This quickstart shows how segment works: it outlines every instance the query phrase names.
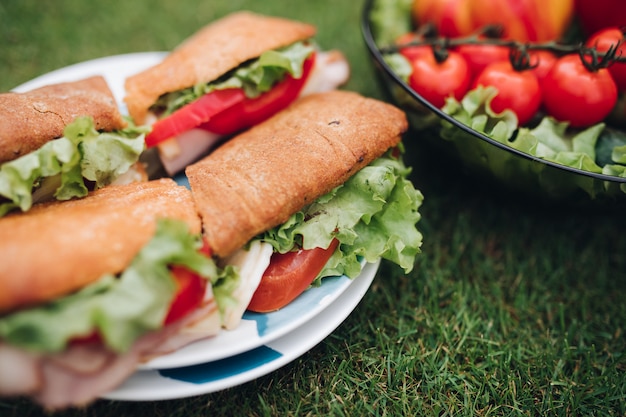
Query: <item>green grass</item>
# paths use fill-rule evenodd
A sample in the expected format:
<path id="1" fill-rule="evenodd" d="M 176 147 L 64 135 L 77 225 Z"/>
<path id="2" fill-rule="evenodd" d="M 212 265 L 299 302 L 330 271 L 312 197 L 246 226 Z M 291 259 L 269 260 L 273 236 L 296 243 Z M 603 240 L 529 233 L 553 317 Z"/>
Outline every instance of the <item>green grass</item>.
<path id="1" fill-rule="evenodd" d="M 408 275 L 384 262 L 372 286 L 352 315 L 328 338 L 292 363 L 266 376 L 229 390 L 187 399 L 144 403 L 99 401 L 86 409 L 64 411 L 60 416 L 193 416 L 216 415 L 259 416 L 396 416 L 400 415 L 473 416 L 626 416 L 626 305 L 626 239 L 622 213 L 597 213 L 563 207 L 547 208 L 532 200 L 517 199 L 457 169 L 448 161 L 437 159 L 413 142 L 419 138 L 407 138 L 408 162 L 415 167 L 412 179 L 425 196 L 420 227 L 424 234 L 423 252 L 417 259 L 415 270 Z M 359 4 L 352 2 L 235 1 L 205 2 L 188 9 L 193 2 L 124 2 L 119 0 L 94 4 L 90 2 L 11 2 L 0 4 L 0 32 L 3 46 L 0 52 L 0 83 L 5 90 L 39 74 L 82 60 L 124 52 L 168 48 L 210 17 L 238 8 L 248 8 L 318 22 L 322 46 L 344 49 L 352 61 L 353 75 L 349 88 L 382 98 L 358 31 Z M 24 400 L 0 400 L 0 416 L 40 416 L 41 409 Z M 73 25 L 62 23 L 66 15 Z"/>

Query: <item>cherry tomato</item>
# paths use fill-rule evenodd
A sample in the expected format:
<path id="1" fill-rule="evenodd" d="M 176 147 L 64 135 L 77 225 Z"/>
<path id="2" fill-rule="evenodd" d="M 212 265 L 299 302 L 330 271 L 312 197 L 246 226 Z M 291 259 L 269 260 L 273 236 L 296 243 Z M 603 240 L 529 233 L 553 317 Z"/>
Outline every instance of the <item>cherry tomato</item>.
<path id="1" fill-rule="evenodd" d="M 598 52 L 605 52 L 612 46 L 618 48 L 616 55 L 626 59 L 626 49 L 624 33 L 619 28 L 606 28 L 597 32 L 588 39 L 586 43 L 587 46 L 595 46 Z M 626 91 L 626 62 L 614 62 L 607 68 L 613 78 L 619 91 Z"/>
<path id="2" fill-rule="evenodd" d="M 281 254 L 273 254 L 269 266 L 266 270 L 248 306 L 248 310 L 256 312 L 268 312 L 277 310 L 287 305 L 300 295 L 312 283 L 334 252 L 339 243 L 335 238 L 327 249 L 317 248 Z"/>
<path id="3" fill-rule="evenodd" d="M 478 85 L 495 87 L 498 91 L 497 95 L 491 100 L 491 108 L 496 112 L 501 112 L 506 109 L 510 109 L 517 115 L 519 124 L 523 125 L 530 121 L 538 110 L 541 104 L 541 90 L 538 80 L 532 71 L 528 70 L 518 71 L 514 69 L 510 61 L 504 61 L 491 64 L 484 69 L 475 80 L 472 88 L 476 88 Z"/>
<path id="4" fill-rule="evenodd" d="M 409 85 L 419 94 L 425 99 L 438 108 L 441 108 L 445 103 L 446 98 L 452 96 L 459 100 L 464 96 L 468 89 L 470 82 L 470 70 L 464 58 L 458 52 L 450 51 L 447 58 L 441 63 L 437 62 L 433 53 L 425 54 L 420 55 L 411 61 L 412 67 L 412 73 L 409 79 Z"/>
<path id="5" fill-rule="evenodd" d="M 529 53 L 530 59 L 530 63 L 533 67 L 531 69 L 539 81 L 541 86 L 544 81 L 546 76 L 553 66 L 557 59 L 556 55 L 552 52 L 547 50 L 530 50 Z"/>
<path id="6" fill-rule="evenodd" d="M 508 61 L 510 52 L 508 47 L 485 44 L 466 44 L 458 46 L 455 50 L 463 56 L 469 67 L 473 78 L 477 77 L 485 67 L 492 63 L 497 62 Z"/>
<path id="7" fill-rule="evenodd" d="M 431 53 L 431 47 L 424 45 L 416 45 L 400 48 L 399 53 L 401 54 L 410 61 L 416 58 L 420 55 L 426 53 Z M 396 40 L 396 44 L 400 45 L 407 44 L 414 40 L 419 39 L 414 33 L 409 32 L 401 36 Z"/>
<path id="8" fill-rule="evenodd" d="M 577 54 L 572 54 L 560 57 L 546 77 L 543 92 L 543 104 L 548 114 L 561 121 L 568 121 L 572 127 L 586 127 L 602 121 L 611 111 L 617 100 L 617 88 L 608 70 L 604 68 L 592 72 L 587 69 Z"/>
<path id="9" fill-rule="evenodd" d="M 310 56 L 304 63 L 302 76 L 296 79 L 288 74 L 286 78 L 269 91 L 251 99 L 246 97 L 242 89 L 236 88 L 217 90 L 207 94 L 175 111 L 168 116 L 155 122 L 150 133 L 146 137 L 146 146 L 152 147 L 183 132 L 198 127 L 220 134 L 232 134 L 245 129 L 264 120 L 285 107 L 296 99 L 305 83 L 312 69 L 314 61 L 314 56 Z"/>

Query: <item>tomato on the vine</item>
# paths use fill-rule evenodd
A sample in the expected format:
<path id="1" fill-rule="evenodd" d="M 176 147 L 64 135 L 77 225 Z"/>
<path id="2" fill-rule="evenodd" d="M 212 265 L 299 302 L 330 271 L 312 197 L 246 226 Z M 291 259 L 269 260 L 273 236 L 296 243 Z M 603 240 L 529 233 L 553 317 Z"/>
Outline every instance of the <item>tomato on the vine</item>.
<path id="1" fill-rule="evenodd" d="M 472 88 L 476 88 L 478 85 L 495 87 L 498 91 L 497 95 L 490 102 L 492 110 L 499 113 L 507 109 L 511 110 L 517 115 L 520 126 L 531 120 L 538 110 L 541 104 L 542 95 L 538 80 L 531 70 L 523 70 L 519 71 L 514 68 L 510 61 L 505 61 L 501 62 L 496 62 L 486 67 L 478 76 L 474 82 Z"/>
<path id="2" fill-rule="evenodd" d="M 470 69 L 473 78 L 477 77 L 482 71 L 486 67 L 490 64 L 496 62 L 508 61 L 510 53 L 509 47 L 484 43 L 482 44 L 464 44 L 455 48 L 456 52 L 460 53 L 465 59 Z"/>
<path id="3" fill-rule="evenodd" d="M 412 73 L 409 79 L 409 85 L 419 94 L 436 107 L 441 108 L 445 103 L 445 99 L 451 96 L 459 100 L 464 96 L 468 89 L 471 79 L 471 74 L 466 61 L 459 53 L 453 51 L 449 51 L 446 59 L 441 62 L 437 60 L 434 53 L 421 54 L 411 60 L 412 68 Z"/>
<path id="4" fill-rule="evenodd" d="M 426 45 L 411 45 L 409 46 L 401 47 L 398 52 L 410 61 L 425 53 L 431 53 L 431 47 Z M 400 45 L 404 45 L 408 44 L 413 41 L 418 41 L 422 39 L 415 34 L 410 32 L 398 37 L 395 44 Z"/>
<path id="5" fill-rule="evenodd" d="M 602 121 L 611 111 L 617 100 L 617 89 L 612 77 L 606 68 L 602 68 L 592 71 L 588 69 L 577 54 L 570 54 L 559 58 L 546 77 L 543 89 L 543 103 L 547 113 L 558 120 L 569 122 L 572 127 L 586 127 Z"/>
<path id="6" fill-rule="evenodd" d="M 530 50 L 529 54 L 531 69 L 539 81 L 541 86 L 545 78 L 557 60 L 557 56 L 552 52 L 548 50 Z"/>
<path id="7" fill-rule="evenodd" d="M 617 48 L 616 57 L 626 58 L 626 41 L 623 31 L 616 27 L 600 29 L 588 39 L 585 46 L 595 46 L 597 51 L 604 53 L 612 47 Z M 626 62 L 613 62 L 607 67 L 609 72 L 613 78 L 619 91 L 626 91 Z"/>

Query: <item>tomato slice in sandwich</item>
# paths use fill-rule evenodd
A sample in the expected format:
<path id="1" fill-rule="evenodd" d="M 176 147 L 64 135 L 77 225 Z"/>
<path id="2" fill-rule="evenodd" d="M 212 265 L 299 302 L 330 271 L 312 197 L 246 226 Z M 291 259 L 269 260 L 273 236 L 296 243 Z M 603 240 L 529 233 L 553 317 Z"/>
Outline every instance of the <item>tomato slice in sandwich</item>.
<path id="1" fill-rule="evenodd" d="M 180 108 L 168 116 L 155 122 L 150 133 L 146 137 L 146 146 L 151 147 L 184 132 L 194 128 L 199 128 L 223 135 L 229 135 L 243 130 L 261 122 L 286 107 L 297 98 L 312 70 L 316 54 L 312 54 L 304 61 L 302 77 L 296 78 L 287 73 L 286 78 L 268 91 L 255 98 L 247 98 L 242 88 L 233 88 L 214 91 L 203 96 L 197 100 Z"/>
<path id="2" fill-rule="evenodd" d="M 287 305 L 308 288 L 328 261 L 336 249 L 339 243 L 335 238 L 327 248 L 316 248 L 308 250 L 300 250 L 283 254 L 273 253 L 270 263 L 263 276 L 248 306 L 248 310 L 255 312 L 264 313 L 277 310 Z"/>
<path id="3" fill-rule="evenodd" d="M 171 272 L 172 276 L 176 282 L 177 290 L 164 321 L 164 325 L 177 321 L 193 311 L 201 305 L 206 289 L 207 281 L 194 272 L 184 267 L 178 266 L 171 266 Z M 200 252 L 209 257 L 211 256 L 211 251 L 205 239 Z"/>
<path id="4" fill-rule="evenodd" d="M 182 266 L 174 265 L 170 267 L 171 275 L 175 282 L 176 286 L 176 292 L 170 305 L 169 310 L 162 324 L 166 325 L 181 319 L 193 311 L 200 306 L 203 300 L 207 284 L 206 280 L 194 272 Z M 96 331 L 93 332 L 85 336 L 72 338 L 71 344 L 77 344 L 102 343 L 101 335 Z M 208 257 L 213 255 L 206 241 L 204 241 L 202 247 L 199 251 Z"/>

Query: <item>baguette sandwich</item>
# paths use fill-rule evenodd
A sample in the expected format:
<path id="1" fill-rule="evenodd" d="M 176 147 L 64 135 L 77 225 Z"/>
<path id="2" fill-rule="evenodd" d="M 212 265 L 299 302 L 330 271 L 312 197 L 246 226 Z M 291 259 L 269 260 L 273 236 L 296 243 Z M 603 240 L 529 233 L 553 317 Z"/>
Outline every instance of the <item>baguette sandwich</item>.
<path id="1" fill-rule="evenodd" d="M 41 202 L 52 199 L 64 200 L 85 196 L 90 189 L 102 187 L 115 182 L 120 183 L 147 180 L 146 172 L 138 160 L 145 147 L 145 128 L 140 129 L 128 124 L 117 108 L 114 97 L 104 78 L 99 75 L 81 80 L 50 85 L 22 93 L 9 92 L 0 94 L 0 217 L 13 210 L 27 211 L 34 202 Z"/>
<path id="2" fill-rule="evenodd" d="M 407 128 L 406 116 L 394 106 L 353 93 L 336 91 L 307 96 L 263 122 L 238 135 L 186 169 L 190 190 L 168 179 L 106 187 L 82 199 L 38 204 L 26 213 L 14 213 L 0 219 L 0 395 L 29 395 L 50 410 L 86 403 L 119 384 L 136 369 L 136 364 L 180 347 L 195 340 L 237 327 L 246 309 L 261 312 L 279 309 L 326 276 L 343 275 L 357 277 L 363 263 L 387 258 L 409 272 L 422 243 L 417 225 L 422 197 L 407 178 L 410 171 L 400 160 L 401 136 Z"/>
<path id="3" fill-rule="evenodd" d="M 22 395 L 31 397 L 50 410 L 86 404 L 121 383 L 136 370 L 137 364 L 176 349 L 195 340 L 214 335 L 221 330 L 219 283 L 231 278 L 216 267 L 200 237 L 201 224 L 189 190 L 169 178 L 107 187 L 93 192 L 83 199 L 37 204 L 28 213 L 11 213 L 0 220 L 0 396 Z"/>
<path id="4" fill-rule="evenodd" d="M 243 11 L 231 14 L 207 25 L 179 45 L 158 64 L 128 78 L 125 83 L 126 95 L 124 99 L 130 115 L 137 124 L 150 125 L 152 129 L 145 139 L 149 148 L 158 146 L 158 157 L 167 174 L 172 175 L 206 153 L 224 138 L 256 124 L 285 107 L 299 96 L 315 91 L 330 90 L 345 82 L 349 75 L 349 66 L 343 55 L 337 51 L 319 51 L 313 40 L 316 30 L 314 26 L 300 22 Z"/>
<path id="5" fill-rule="evenodd" d="M 300 99 L 285 110 L 231 139 L 201 160 L 187 167 L 186 174 L 203 223 L 204 237 L 221 264 L 232 264 L 248 271 L 239 282 L 238 297 L 243 303 L 226 314 L 225 327 L 236 327 L 243 311 L 269 312 L 285 306 L 312 284 L 319 284 L 322 277 L 337 275 L 357 276 L 361 270 L 361 259 L 371 263 L 381 258 L 388 259 L 410 272 L 423 239 L 416 227 L 422 196 L 407 178 L 409 172 L 400 159 L 401 136 L 407 128 L 407 120 L 403 112 L 391 105 L 347 91 L 333 91 L 308 96 Z"/>

